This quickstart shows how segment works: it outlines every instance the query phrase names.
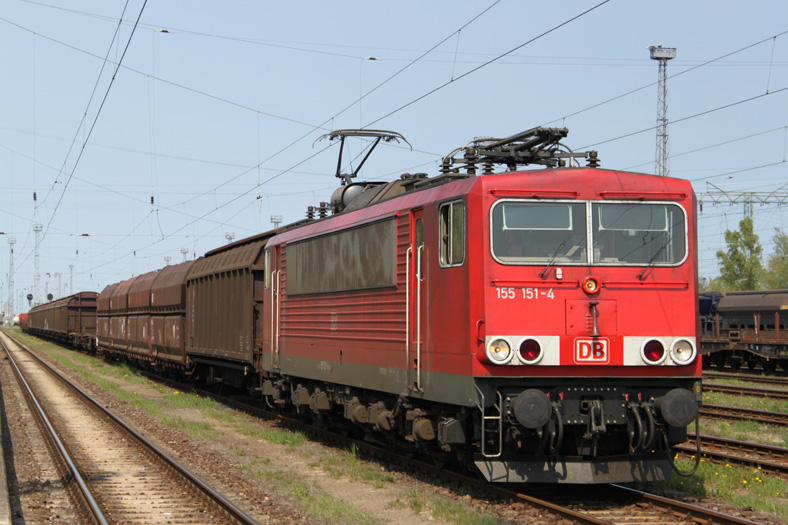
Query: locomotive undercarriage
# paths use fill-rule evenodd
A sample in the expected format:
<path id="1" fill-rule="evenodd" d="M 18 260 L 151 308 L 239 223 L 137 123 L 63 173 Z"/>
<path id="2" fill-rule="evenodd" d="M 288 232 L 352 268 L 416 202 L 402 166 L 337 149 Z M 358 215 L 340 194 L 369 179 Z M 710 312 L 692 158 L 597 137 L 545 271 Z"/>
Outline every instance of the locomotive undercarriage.
<path id="1" fill-rule="evenodd" d="M 265 379 L 260 389 L 269 407 L 294 411 L 336 429 L 359 432 L 369 441 L 411 452 L 417 451 L 441 464 L 451 459 L 469 467 L 473 462 L 489 481 L 514 482 L 525 481 L 579 483 L 596 483 L 664 479 L 670 476 L 670 445 L 686 441 L 686 426 L 697 417 L 698 399 L 688 384 L 635 390 L 617 386 L 602 387 L 579 385 L 539 389 L 500 385 L 478 389 L 479 397 L 476 408 L 431 403 L 404 395 L 397 396 L 353 388 L 276 376 Z"/>
<path id="2" fill-rule="evenodd" d="M 527 388 L 504 384 L 486 385 L 487 396 L 481 396 L 479 407 L 485 406 L 482 419 L 484 435 L 480 452 L 475 457 L 476 465 L 489 481 L 515 482 L 520 481 L 586 483 L 620 482 L 629 480 L 662 479 L 670 476 L 669 450 L 671 445 L 687 440 L 686 426 L 697 417 L 700 386 L 689 384 L 633 389 L 611 383 L 610 387 L 573 383 L 557 387 Z M 494 392 L 495 402 L 488 402 Z"/>

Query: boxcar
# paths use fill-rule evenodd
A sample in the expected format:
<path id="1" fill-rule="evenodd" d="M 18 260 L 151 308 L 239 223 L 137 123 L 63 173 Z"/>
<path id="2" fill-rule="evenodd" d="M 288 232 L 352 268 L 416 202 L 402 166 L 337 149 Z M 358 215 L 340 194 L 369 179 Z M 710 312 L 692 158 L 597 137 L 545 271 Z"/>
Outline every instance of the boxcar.
<path id="1" fill-rule="evenodd" d="M 26 329 L 28 333 L 63 342 L 70 345 L 87 350 L 91 350 L 96 333 L 97 319 L 96 315 L 98 294 L 94 292 L 82 292 L 45 304 L 32 307 L 27 315 Z"/>
<path id="2" fill-rule="evenodd" d="M 760 367 L 769 372 L 775 371 L 778 365 L 784 370 L 788 370 L 788 290 L 732 291 L 721 297 L 717 296 L 714 306 L 706 316 L 702 316 L 702 352 L 705 365 L 721 368 L 725 366 L 737 369 L 744 365 L 752 369 Z"/>
<path id="3" fill-rule="evenodd" d="M 107 286 L 100 295 L 98 303 L 98 321 L 97 342 L 99 349 L 125 355 L 136 360 L 157 365 L 185 367 L 188 362 L 184 347 L 183 330 L 185 311 L 185 278 L 195 261 L 188 261 L 177 265 L 167 266 L 161 270 L 150 272 L 125 281 Z"/>

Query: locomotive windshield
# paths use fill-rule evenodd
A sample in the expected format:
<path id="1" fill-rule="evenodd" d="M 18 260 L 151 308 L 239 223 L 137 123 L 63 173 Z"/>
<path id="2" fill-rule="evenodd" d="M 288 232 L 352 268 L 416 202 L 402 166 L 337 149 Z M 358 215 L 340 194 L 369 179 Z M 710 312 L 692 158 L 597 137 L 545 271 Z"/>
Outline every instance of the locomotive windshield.
<path id="1" fill-rule="evenodd" d="M 631 264 L 676 264 L 683 260 L 686 252 L 685 233 L 685 220 L 683 210 L 674 205 L 664 204 L 625 203 L 618 204 L 594 203 L 592 207 L 593 213 L 593 227 L 594 263 Z"/>
<path id="2" fill-rule="evenodd" d="M 585 263 L 587 259 L 587 221 L 586 204 L 577 202 L 554 202 L 548 203 L 540 202 L 504 201 L 493 207 L 493 252 L 499 260 L 512 264 L 534 263 L 539 264 L 555 259 L 556 262 Z"/>
<path id="3" fill-rule="evenodd" d="M 658 203 L 544 202 L 501 200 L 494 205 L 491 212 L 492 248 L 494 257 L 503 264 L 666 265 L 674 265 L 683 261 L 686 255 L 686 218 L 682 208 L 674 204 Z"/>

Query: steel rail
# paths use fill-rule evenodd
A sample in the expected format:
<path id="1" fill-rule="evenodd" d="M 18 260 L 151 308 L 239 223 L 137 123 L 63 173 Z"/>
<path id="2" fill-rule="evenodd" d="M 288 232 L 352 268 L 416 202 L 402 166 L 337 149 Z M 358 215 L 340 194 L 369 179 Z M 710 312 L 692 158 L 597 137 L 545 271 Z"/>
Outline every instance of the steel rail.
<path id="1" fill-rule="evenodd" d="M 788 377 L 772 376 L 764 376 L 761 371 L 731 373 L 727 372 L 717 372 L 704 370 L 703 375 L 703 379 L 709 379 L 726 380 L 724 379 L 747 381 L 756 382 L 762 384 L 782 385 L 788 387 Z"/>
<path id="2" fill-rule="evenodd" d="M 700 435 L 702 445 L 701 454 L 706 457 L 744 464 L 758 465 L 767 470 L 782 474 L 788 474 L 788 448 L 779 447 L 706 435 Z M 689 454 L 696 454 L 696 447 L 694 443 L 697 437 L 694 433 L 688 433 L 689 443 L 675 445 L 672 449 Z M 716 446 L 727 450 L 716 450 L 708 447 Z M 783 459 L 782 463 L 771 459 Z M 742 455 L 747 453 L 751 455 Z"/>
<path id="3" fill-rule="evenodd" d="M 736 395 L 761 396 L 776 399 L 788 399 L 788 390 L 782 390 L 767 389 L 737 385 L 732 385 L 724 384 L 703 382 L 703 388 L 704 392 L 709 392 L 726 393 Z"/>
<path id="4" fill-rule="evenodd" d="M 124 421 L 103 406 L 88 394 L 32 352 L 23 344 L 5 332 L 3 333 L 32 356 L 52 373 L 58 377 L 97 409 L 158 457 L 185 479 L 190 482 L 222 509 L 233 519 L 244 525 L 257 525 L 258 522 L 228 500 L 184 466 L 179 463 L 152 442 L 143 436 Z"/>
<path id="5" fill-rule="evenodd" d="M 101 509 L 59 436 L 50 421 L 32 389 L 24 377 L 4 340 L 0 337 L 0 343 L 7 356 L 19 383 L 31 407 L 46 431 L 46 438 L 52 443 L 64 462 L 79 490 L 80 494 L 94 521 L 103 525 L 109 524 Z"/>
<path id="6" fill-rule="evenodd" d="M 632 496 L 641 501 L 653 504 L 657 506 L 670 509 L 685 515 L 689 515 L 700 523 L 712 523 L 722 525 L 757 525 L 753 521 L 729 515 L 687 503 L 640 491 L 635 489 L 614 484 L 609 486 L 614 490 L 618 491 L 622 495 Z"/>
<path id="7" fill-rule="evenodd" d="M 705 404 L 700 408 L 699 412 L 701 416 L 717 419 L 732 419 L 756 421 L 756 422 L 781 426 L 788 426 L 788 413 L 745 408 L 719 405 Z"/>

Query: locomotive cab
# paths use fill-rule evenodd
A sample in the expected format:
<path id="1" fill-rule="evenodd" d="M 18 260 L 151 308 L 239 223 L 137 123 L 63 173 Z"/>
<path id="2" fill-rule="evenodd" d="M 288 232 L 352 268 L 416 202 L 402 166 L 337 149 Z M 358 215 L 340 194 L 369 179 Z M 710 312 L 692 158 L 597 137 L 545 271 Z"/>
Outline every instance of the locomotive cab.
<path id="1" fill-rule="evenodd" d="M 661 479 L 670 475 L 669 445 L 686 440 L 686 426 L 697 418 L 700 394 L 696 323 L 693 212 L 693 194 L 688 182 L 595 169 L 561 169 L 543 172 L 500 175 L 486 180 L 482 211 L 488 224 L 480 234 L 487 251 L 484 263 L 485 300 L 477 311 L 484 331 L 474 368 L 478 388 L 482 437 L 476 464 L 490 480 L 601 482 L 633 475 L 632 479 Z"/>

